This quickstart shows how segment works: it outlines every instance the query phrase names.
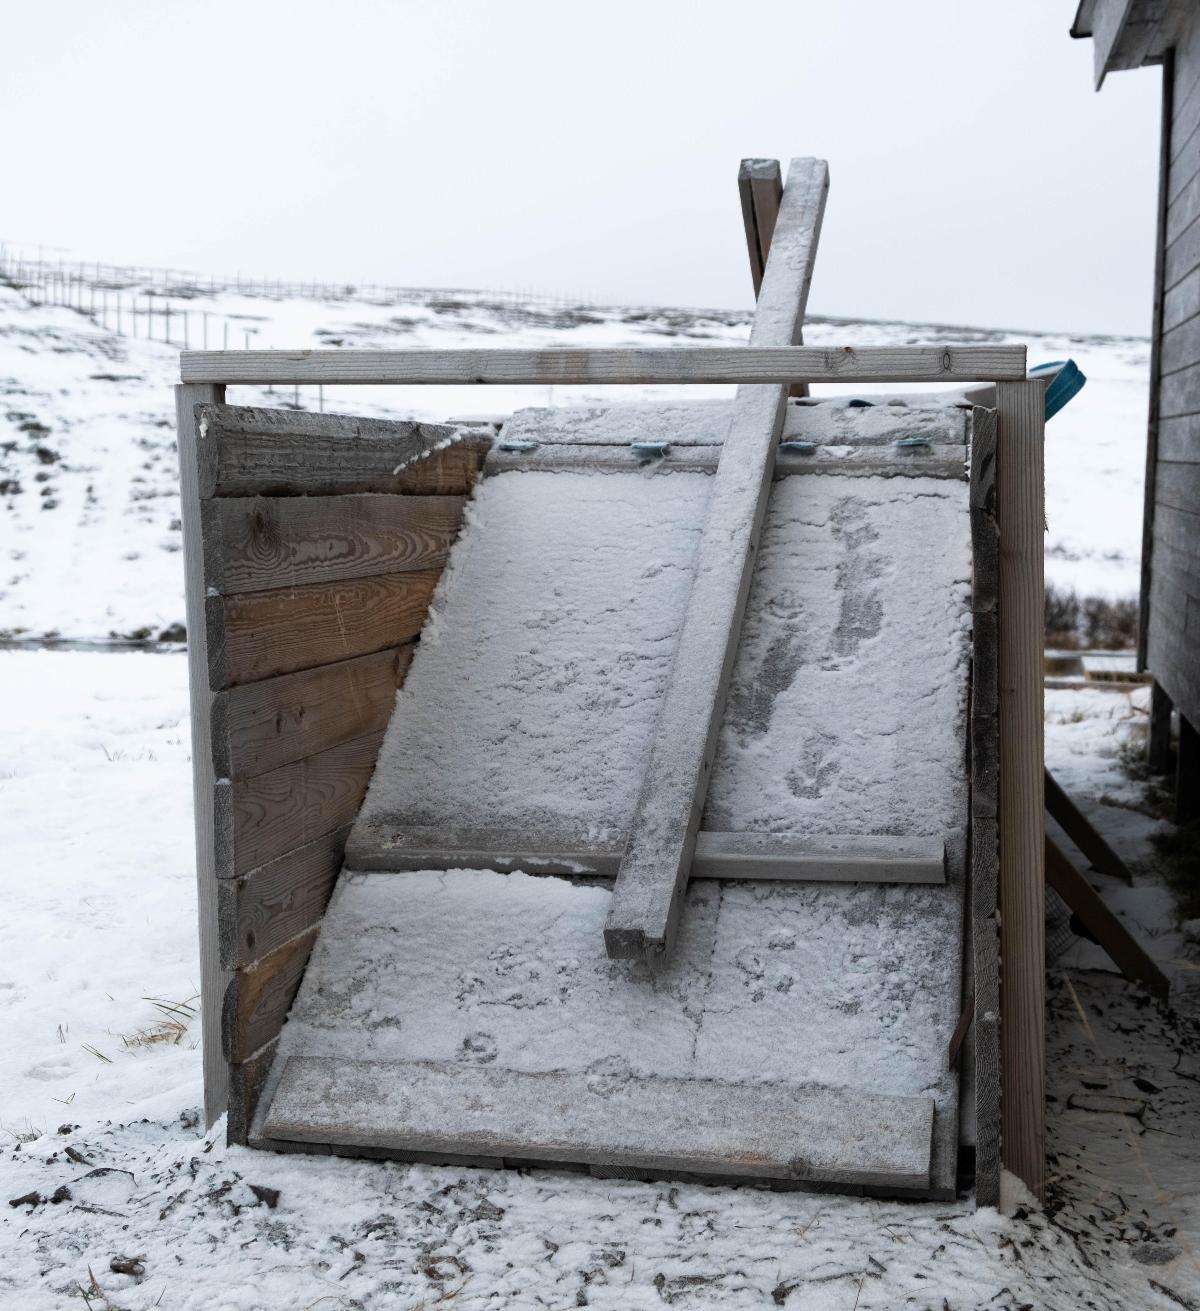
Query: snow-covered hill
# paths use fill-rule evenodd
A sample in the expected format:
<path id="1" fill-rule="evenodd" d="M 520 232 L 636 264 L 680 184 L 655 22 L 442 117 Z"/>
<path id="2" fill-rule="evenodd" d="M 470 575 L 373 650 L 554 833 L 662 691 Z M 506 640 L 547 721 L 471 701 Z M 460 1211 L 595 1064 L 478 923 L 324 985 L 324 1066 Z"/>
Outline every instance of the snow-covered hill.
<path id="1" fill-rule="evenodd" d="M 21 292 L 0 282 L 0 638 L 58 638 L 75 641 L 182 637 L 183 610 L 172 385 L 178 379 L 177 346 L 116 334 L 78 310 L 32 304 Z M 1117 598 L 1137 593 L 1149 343 L 1142 339 L 994 332 L 933 325 L 813 319 L 805 329 L 808 344 L 1008 340 L 1029 342 L 1031 362 L 1074 356 L 1089 377 L 1089 387 L 1049 428 L 1047 458 L 1047 578 L 1059 587 Z M 241 345 L 251 331 L 255 347 L 549 346 L 743 342 L 748 334 L 749 312 L 603 308 L 527 303 L 469 293 L 323 298 L 184 289 L 195 323 L 204 312 L 234 325 L 230 344 Z M 682 388 L 464 388 L 326 389 L 230 389 L 231 401 L 423 418 L 506 413 L 522 405 L 677 394 Z"/>

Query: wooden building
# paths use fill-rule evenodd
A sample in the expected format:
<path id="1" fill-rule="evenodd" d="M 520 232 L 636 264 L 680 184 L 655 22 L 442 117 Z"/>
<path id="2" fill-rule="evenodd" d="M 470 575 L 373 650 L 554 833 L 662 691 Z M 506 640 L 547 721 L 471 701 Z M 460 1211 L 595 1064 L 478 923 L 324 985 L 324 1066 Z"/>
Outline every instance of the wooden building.
<path id="1" fill-rule="evenodd" d="M 1139 662 L 1155 676 L 1150 753 L 1151 768 L 1165 773 L 1170 757 L 1171 707 L 1179 713 L 1177 816 L 1182 822 L 1200 815 L 1200 439 L 1200 4 L 1195 0 L 1081 0 L 1071 35 L 1093 38 L 1097 90 L 1108 73 L 1157 64 L 1162 68 L 1162 125 L 1139 637 Z"/>

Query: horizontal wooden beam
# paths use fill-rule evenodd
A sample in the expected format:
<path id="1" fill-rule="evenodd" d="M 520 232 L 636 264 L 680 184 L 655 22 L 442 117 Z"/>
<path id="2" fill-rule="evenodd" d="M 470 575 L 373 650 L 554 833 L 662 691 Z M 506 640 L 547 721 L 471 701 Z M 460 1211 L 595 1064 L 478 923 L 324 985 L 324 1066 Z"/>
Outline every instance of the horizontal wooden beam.
<path id="1" fill-rule="evenodd" d="M 919 837 L 812 835 L 701 831 L 689 874 L 694 878 L 941 884 L 945 882 L 945 844 L 941 838 Z M 467 869 L 522 870 L 532 873 L 615 877 L 625 850 L 624 837 L 600 845 L 582 835 L 540 841 L 521 834 L 404 829 L 398 832 L 384 821 L 358 822 L 346 847 L 346 865 L 358 871 L 399 872 L 433 869 Z"/>
<path id="2" fill-rule="evenodd" d="M 262 1128 L 266 1138 L 426 1153 L 510 1158 L 542 1163 L 577 1162 L 602 1168 L 836 1183 L 849 1186 L 928 1189 L 934 1102 L 927 1096 L 895 1096 L 781 1083 L 742 1086 L 710 1079 L 629 1076 L 605 1081 L 586 1074 L 527 1072 L 449 1062 L 372 1062 L 293 1054 L 287 1062 Z"/>
<path id="3" fill-rule="evenodd" d="M 182 381 L 268 385 L 282 384 L 427 385 L 502 384 L 510 385 L 771 383 L 852 381 L 864 383 L 1021 380 L 1026 376 L 1026 347 L 1019 345 L 941 345 L 929 346 L 732 347 L 449 350 L 435 349 L 398 351 L 340 350 L 183 352 L 180 356 Z"/>

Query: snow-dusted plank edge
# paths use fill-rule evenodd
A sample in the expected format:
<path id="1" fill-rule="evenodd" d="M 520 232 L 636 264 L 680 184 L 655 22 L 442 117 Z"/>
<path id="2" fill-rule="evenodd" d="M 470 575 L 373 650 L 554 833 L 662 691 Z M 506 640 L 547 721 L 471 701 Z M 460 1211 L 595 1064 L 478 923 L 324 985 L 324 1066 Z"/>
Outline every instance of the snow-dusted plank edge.
<path id="1" fill-rule="evenodd" d="M 919 1189 L 928 1188 L 934 1108 L 932 1099 L 783 1084 L 742 1084 L 712 1080 L 529 1073 L 449 1062 L 344 1061 L 294 1055 L 288 1059 L 261 1124 L 266 1139 L 536 1161 L 726 1176 Z"/>
<path id="2" fill-rule="evenodd" d="M 799 381 L 832 382 L 846 379 L 864 383 L 1016 380 L 1026 377 L 1026 349 L 1023 345 L 849 346 L 809 347 L 755 345 L 743 347 L 487 349 L 184 351 L 180 356 L 182 381 L 229 384 L 454 385 L 491 384 L 526 385 L 596 384 L 786 384 Z"/>
<path id="3" fill-rule="evenodd" d="M 542 406 L 520 408 L 505 420 L 500 433 L 501 443 L 532 441 L 542 444 L 626 446 L 632 441 L 662 441 L 681 446 L 719 446 L 725 441 L 732 413 L 731 399 L 685 399 L 647 402 L 614 402 L 606 405 Z M 969 411 L 958 400 L 963 391 L 926 394 L 919 399 L 872 397 L 869 403 L 850 403 L 863 398 L 845 397 L 789 403 L 784 414 L 783 438 L 821 445 L 883 446 L 904 437 L 922 436 L 934 443 L 965 444 Z"/>
<path id="4" fill-rule="evenodd" d="M 945 880 L 945 841 L 939 837 L 840 836 L 700 831 L 690 871 L 691 878 L 942 884 Z M 402 827 L 379 816 L 357 822 L 346 847 L 346 868 L 366 872 L 408 872 L 445 869 L 523 870 L 531 873 L 615 877 L 625 848 L 624 836 L 600 844 L 580 834 L 534 839 L 527 834 L 480 831 L 456 832 Z"/>
<path id="5" fill-rule="evenodd" d="M 566 472 L 629 473 L 716 472 L 722 447 L 716 445 L 669 447 L 661 454 L 648 458 L 629 448 L 584 444 L 558 444 L 517 451 L 494 446 L 484 462 L 483 477 L 510 472 Z M 807 453 L 777 450 L 773 478 L 803 475 L 824 475 L 870 477 L 927 477 L 966 480 L 966 446 L 958 443 L 914 447 L 883 447 L 821 446 Z"/>
<path id="6" fill-rule="evenodd" d="M 675 650 L 671 675 L 660 703 L 650 751 L 604 931 L 606 950 L 613 959 L 661 956 L 672 948 L 705 801 L 771 489 L 776 450 L 787 402 L 787 387 L 743 385 L 738 389 L 709 500 L 703 533 L 696 551 L 692 586 Z M 829 187 L 828 165 L 820 160 L 798 159 L 791 161 L 750 335 L 750 347 L 794 348 L 803 321 Z"/>

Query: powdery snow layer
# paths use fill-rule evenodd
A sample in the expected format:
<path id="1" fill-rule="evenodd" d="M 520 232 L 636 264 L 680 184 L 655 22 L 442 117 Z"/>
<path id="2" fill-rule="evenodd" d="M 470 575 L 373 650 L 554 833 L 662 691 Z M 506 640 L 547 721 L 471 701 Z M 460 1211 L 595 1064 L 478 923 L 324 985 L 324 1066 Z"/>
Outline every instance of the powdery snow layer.
<path id="1" fill-rule="evenodd" d="M 41 653 L 0 656 L 0 846 L 7 855 L 0 988 L 6 1058 L 0 1078 L 0 1305 L 40 1311 L 84 1304 L 79 1290 L 127 1311 L 325 1308 L 580 1306 L 635 1308 L 797 1307 L 807 1311 L 980 1307 L 1171 1311 L 1200 1303 L 1200 1042 L 1190 1021 L 1169 1017 L 1110 970 L 1051 969 L 1048 1050 L 1052 1214 L 1005 1220 L 970 1204 L 911 1204 L 714 1187 L 651 1185 L 548 1172 L 498 1173 L 228 1150 L 196 1126 L 201 1093 L 196 1019 L 179 1042 L 125 1047 L 120 1035 L 154 1026 L 160 1013 L 142 997 L 186 1000 L 197 977 L 184 658 Z M 1144 861 L 1152 820 L 1124 808 L 1140 799 L 1119 769 L 1118 748 L 1145 725 L 1144 695 L 1065 691 L 1048 694 L 1048 758 L 1127 858 Z M 1159 908 L 1160 885 L 1144 866 L 1118 913 L 1143 928 L 1159 960 L 1195 978 L 1196 956 Z M 139 1274 L 112 1273 L 111 1260 L 140 1256 Z M 4 1203 L 32 1192 L 47 1199 L 64 1187 L 60 1202 Z"/>
<path id="2" fill-rule="evenodd" d="M 71 309 L 30 305 L 15 289 L 0 285 L 0 609 L 0 634 L 87 640 L 178 633 L 184 618 L 172 385 L 178 378 L 178 348 L 118 335 Z M 1146 340 L 982 331 L 933 325 L 815 320 L 805 323 L 805 341 L 815 345 L 1026 341 L 1032 362 L 1074 356 L 1090 379 L 1088 386 L 1047 430 L 1047 578 L 1083 592 L 1133 597 L 1138 587 L 1148 361 Z M 745 343 L 748 313 L 507 304 L 476 295 L 420 296 L 387 302 L 255 296 L 200 288 L 187 299 L 196 347 L 201 314 L 211 314 L 214 346 L 224 317 L 252 332 L 255 348 L 524 346 L 646 346 Z M 508 415 L 520 407 L 733 395 L 733 388 L 625 387 L 324 388 L 235 387 L 229 401 L 391 417 L 443 418 L 454 415 Z M 238 348 L 250 338 L 236 325 L 228 343 Z M 817 396 L 845 389 L 819 386 Z"/>
<path id="3" fill-rule="evenodd" d="M 944 888 L 700 882 L 690 887 L 676 950 L 661 969 L 608 960 L 601 935 L 612 894 L 608 887 L 573 885 L 570 880 L 480 872 L 343 875 L 284 1035 L 280 1061 L 297 1054 L 361 1060 L 455 1061 L 523 1071 L 584 1072 L 833 1086 L 864 1092 L 937 1096 L 946 1111 L 945 1052 L 957 1013 L 954 911 Z"/>
<path id="4" fill-rule="evenodd" d="M 515 473 L 482 482 L 432 606 L 431 617 L 398 700 L 362 814 L 375 825 L 506 830 L 550 839 L 557 834 L 609 839 L 628 830 L 687 598 L 711 480 L 701 473 L 661 476 Z M 710 793 L 706 824 L 715 829 L 813 833 L 943 834 L 966 825 L 962 735 L 969 639 L 969 531 L 965 483 L 931 479 L 858 479 L 796 476 L 774 484 Z"/>

